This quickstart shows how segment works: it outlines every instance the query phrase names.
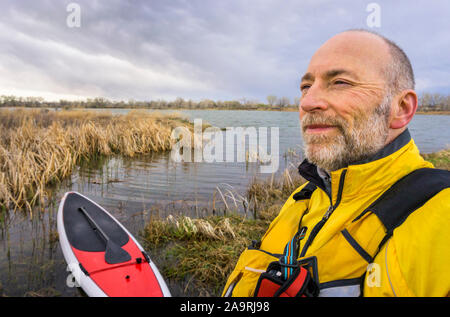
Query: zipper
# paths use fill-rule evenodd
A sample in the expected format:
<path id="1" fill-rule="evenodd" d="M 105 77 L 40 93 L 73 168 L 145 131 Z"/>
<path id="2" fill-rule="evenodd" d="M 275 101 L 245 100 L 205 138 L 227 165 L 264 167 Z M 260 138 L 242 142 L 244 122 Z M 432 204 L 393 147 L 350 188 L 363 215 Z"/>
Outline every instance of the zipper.
<path id="1" fill-rule="evenodd" d="M 260 241 L 257 241 L 253 240 L 251 244 L 246 248 L 249 250 L 254 250 L 262 252 L 267 254 L 273 257 L 278 258 L 282 256 L 284 254 L 278 254 L 272 253 L 262 249 L 260 249 Z"/>
<path id="2" fill-rule="evenodd" d="M 332 199 L 330 196 L 330 206 L 326 212 L 325 213 L 323 217 L 313 228 L 301 252 L 299 258 L 304 257 L 309 247 L 316 236 L 321 229 L 329 218 L 333 212 L 338 206 L 341 200 L 343 188 L 345 177 L 347 171 L 345 168 L 342 172 L 340 178 L 338 192 L 336 203 L 332 206 Z"/>

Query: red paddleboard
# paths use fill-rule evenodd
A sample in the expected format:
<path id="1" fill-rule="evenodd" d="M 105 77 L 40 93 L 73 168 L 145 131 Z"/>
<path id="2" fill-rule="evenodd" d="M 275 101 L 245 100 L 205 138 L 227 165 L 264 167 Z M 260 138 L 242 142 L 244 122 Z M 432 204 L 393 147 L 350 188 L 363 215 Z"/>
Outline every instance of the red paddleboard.
<path id="1" fill-rule="evenodd" d="M 62 251 L 75 285 L 81 287 L 88 296 L 137 297 L 164 297 L 171 296 L 167 286 L 157 268 L 148 255 L 137 241 L 124 226 L 103 208 L 88 198 L 76 192 L 68 192 L 63 197 L 58 210 L 57 223 L 60 243 Z"/>

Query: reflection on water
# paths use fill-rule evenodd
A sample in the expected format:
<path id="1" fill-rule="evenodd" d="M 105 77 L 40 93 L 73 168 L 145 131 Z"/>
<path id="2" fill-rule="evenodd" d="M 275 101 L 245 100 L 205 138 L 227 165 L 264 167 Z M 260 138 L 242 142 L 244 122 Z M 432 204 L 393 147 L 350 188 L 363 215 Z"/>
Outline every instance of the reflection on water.
<path id="1" fill-rule="evenodd" d="M 75 190 L 89 197 L 107 209 L 117 218 L 139 239 L 139 231 L 152 216 L 162 217 L 179 212 L 198 218 L 213 211 L 220 213 L 225 209 L 222 197 L 228 199 L 229 207 L 243 211 L 238 194 L 243 195 L 253 177 L 270 177 L 260 174 L 259 163 L 175 163 L 170 160 L 169 153 L 161 153 L 124 159 L 120 157 L 99 157 L 77 167 L 72 176 L 54 188 L 52 197 L 45 207 L 35 206 L 32 215 L 18 211 L 0 211 L 0 295 L 12 296 L 35 295 L 56 296 L 79 296 L 83 294 L 76 288 L 66 287 L 66 265 L 59 246 L 56 224 L 56 215 L 59 201 L 66 191 Z M 290 164 L 297 165 L 302 159 L 295 154 L 300 152 L 301 140 L 297 114 L 281 112 L 221 111 L 194 111 L 182 111 L 191 119 L 200 118 L 220 128 L 231 127 L 263 126 L 280 128 L 280 173 Z M 450 138 L 450 116 L 416 116 L 410 126 L 411 134 L 422 152 L 433 152 L 448 146 Z M 175 292 L 174 295 L 183 295 L 183 291 Z M 178 288 L 176 284 L 168 287 Z"/>
<path id="2" fill-rule="evenodd" d="M 164 153 L 124 159 L 117 157 L 105 158 L 101 159 L 101 167 L 83 166 L 73 175 L 71 184 L 59 190 L 59 196 L 69 190 L 74 190 L 85 194 L 109 210 L 117 210 L 119 214 L 118 219 L 126 222 L 126 218 L 138 212 L 149 210 L 155 211 L 159 208 L 160 216 L 165 217 L 164 211 L 176 211 L 169 206 L 182 204 L 192 207 L 182 211 L 191 216 L 197 216 L 188 213 L 194 209 L 204 209 L 212 206 L 215 191 L 224 187 L 231 188 L 237 192 L 245 192 L 248 182 L 256 175 L 259 168 L 257 163 L 175 163 L 170 160 L 169 153 Z"/>
<path id="3" fill-rule="evenodd" d="M 65 282 L 65 264 L 59 247 L 56 223 L 56 209 L 51 206 L 43 212 L 36 211 L 31 218 L 30 213 L 17 212 L 3 213 L 2 218 L 0 234 L 0 295 L 11 296 L 40 296 L 73 295 L 64 290 Z"/>

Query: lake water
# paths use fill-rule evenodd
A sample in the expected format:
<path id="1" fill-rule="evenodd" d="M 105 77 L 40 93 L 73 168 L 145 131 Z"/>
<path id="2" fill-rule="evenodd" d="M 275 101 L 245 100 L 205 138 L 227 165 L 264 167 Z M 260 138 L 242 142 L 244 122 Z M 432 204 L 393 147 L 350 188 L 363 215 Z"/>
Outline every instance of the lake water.
<path id="1" fill-rule="evenodd" d="M 29 213 L 20 212 L 0 214 L 0 294 L 11 296 L 36 295 L 44 295 L 81 296 L 79 291 L 66 286 L 65 279 L 67 275 L 65 264 L 56 235 L 56 212 L 59 200 L 66 191 L 75 190 L 89 197 L 106 208 L 126 226 L 133 234 L 137 235 L 151 215 L 158 214 L 164 216 L 181 211 L 191 216 L 201 216 L 211 211 L 213 201 L 220 207 L 219 190 L 225 195 L 236 197 L 244 194 L 248 184 L 254 177 L 271 177 L 266 173 L 261 173 L 261 163 L 239 162 L 208 163 L 204 162 L 190 163 L 177 163 L 171 160 L 169 153 L 140 156 L 130 159 L 118 157 L 100 158 L 87 166 L 80 166 L 74 172 L 71 178 L 66 180 L 55 189 L 52 199 L 42 211 L 36 209 L 31 217 Z M 191 120 L 200 119 L 216 127 L 224 129 L 228 127 L 258 127 L 279 128 L 278 174 L 288 167 L 296 167 L 301 161 L 301 137 L 298 114 L 294 112 L 259 111 L 189 110 L 171 111 L 167 110 L 159 112 L 178 112 Z M 450 146 L 450 116 L 430 115 L 416 115 L 410 125 L 409 129 L 421 152 L 426 153 L 437 151 Z M 114 109 L 113 113 L 127 113 L 129 109 Z M 184 293 L 175 291 L 176 296 Z M 224 151 L 231 150 L 225 146 Z"/>

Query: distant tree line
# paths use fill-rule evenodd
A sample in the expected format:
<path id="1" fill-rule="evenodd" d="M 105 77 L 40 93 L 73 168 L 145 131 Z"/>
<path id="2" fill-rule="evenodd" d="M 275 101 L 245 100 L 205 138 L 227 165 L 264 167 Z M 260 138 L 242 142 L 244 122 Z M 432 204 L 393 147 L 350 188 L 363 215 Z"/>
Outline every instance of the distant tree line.
<path id="1" fill-rule="evenodd" d="M 418 110 L 421 111 L 450 111 L 450 95 L 445 95 L 437 93 L 425 93 L 420 96 L 419 101 L 419 106 Z"/>
<path id="2" fill-rule="evenodd" d="M 287 97 L 278 97 L 274 95 L 268 95 L 265 102 L 243 98 L 238 100 L 222 101 L 216 101 L 209 99 L 204 99 L 199 101 L 195 101 L 178 97 L 175 100 L 169 101 L 161 99 L 148 101 L 138 101 L 134 100 L 122 101 L 113 101 L 102 97 L 94 98 L 90 98 L 80 101 L 58 100 L 60 101 L 47 101 L 40 97 L 23 97 L 2 95 L 0 98 L 0 107 L 34 107 L 57 108 L 134 108 L 157 109 L 214 109 L 237 110 L 294 110 L 298 108 L 300 98 L 291 99 Z M 444 95 L 436 93 L 423 93 L 419 99 L 419 111 L 450 111 L 450 95 Z"/>
<path id="3" fill-rule="evenodd" d="M 171 101 L 161 99 L 148 101 L 138 101 L 134 100 L 122 101 L 113 101 L 103 97 L 94 98 L 90 98 L 80 101 L 61 100 L 57 101 L 46 101 L 41 97 L 22 97 L 1 95 L 0 98 L 0 107 L 38 107 L 61 108 L 138 108 L 161 109 L 248 109 L 252 110 L 263 109 L 269 109 L 296 108 L 297 104 L 291 104 L 291 100 L 285 96 L 280 98 L 273 96 L 268 96 L 268 103 L 263 103 L 259 101 L 242 98 L 238 100 L 222 101 L 216 101 L 209 99 L 205 99 L 196 101 L 179 97 Z"/>

